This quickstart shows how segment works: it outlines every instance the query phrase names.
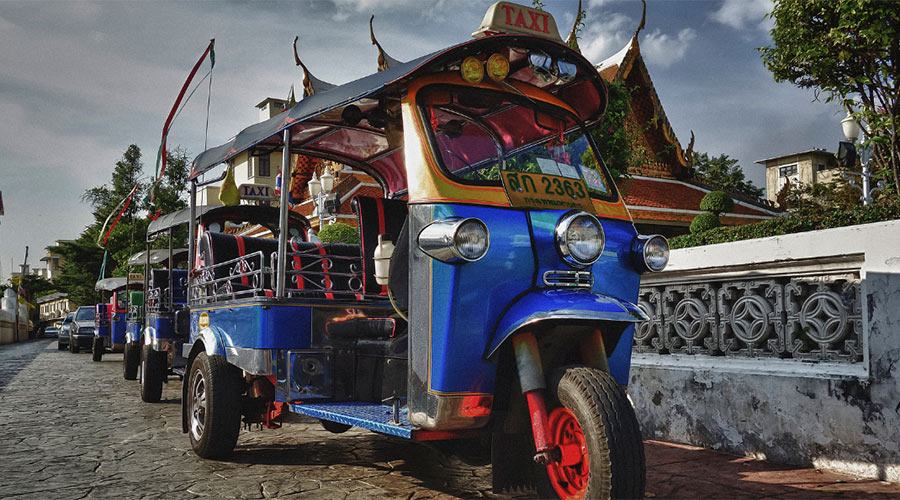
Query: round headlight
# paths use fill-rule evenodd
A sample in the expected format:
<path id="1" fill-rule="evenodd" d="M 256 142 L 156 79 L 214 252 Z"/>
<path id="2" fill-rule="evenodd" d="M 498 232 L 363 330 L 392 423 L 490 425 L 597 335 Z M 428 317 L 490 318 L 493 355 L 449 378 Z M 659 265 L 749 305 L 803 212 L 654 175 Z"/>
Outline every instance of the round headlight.
<path id="1" fill-rule="evenodd" d="M 570 212 L 561 219 L 556 228 L 556 241 L 559 252 L 565 261 L 569 264 L 576 267 L 585 267 L 595 262 L 601 256 L 605 243 L 605 239 L 602 226 L 597 218 L 585 212 Z"/>
<path id="2" fill-rule="evenodd" d="M 477 260 L 484 256 L 489 246 L 489 238 L 487 229 L 481 221 L 476 219 L 465 219 L 458 227 L 454 236 L 454 245 L 459 256 L 464 260 L 473 261 Z"/>
<path id="3" fill-rule="evenodd" d="M 646 266 L 650 271 L 658 272 L 663 270 L 667 264 L 669 256 L 669 248 L 666 238 L 660 235 L 653 235 L 645 242 L 643 250 L 643 259 Z"/>
<path id="4" fill-rule="evenodd" d="M 634 241 L 632 248 L 634 264 L 640 272 L 648 271 L 655 272 L 661 271 L 667 266 L 669 255 L 669 246 L 666 238 L 660 235 L 638 235 Z"/>

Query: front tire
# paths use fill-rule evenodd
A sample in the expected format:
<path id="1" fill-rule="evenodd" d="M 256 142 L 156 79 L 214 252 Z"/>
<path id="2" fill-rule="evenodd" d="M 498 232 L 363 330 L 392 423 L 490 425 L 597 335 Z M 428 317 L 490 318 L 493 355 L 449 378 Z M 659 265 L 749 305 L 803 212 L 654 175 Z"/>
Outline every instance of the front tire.
<path id="1" fill-rule="evenodd" d="M 70 337 L 69 347 L 69 351 L 72 353 L 79 353 L 80 351 L 77 341 Z"/>
<path id="2" fill-rule="evenodd" d="M 552 388 L 560 406 L 550 411 L 548 428 L 551 436 L 562 451 L 562 459 L 546 467 L 546 480 L 540 482 L 541 497 L 568 499 L 620 499 L 644 497 L 646 471 L 643 444 L 639 426 L 633 409 L 624 392 L 608 373 L 587 367 L 573 367 L 565 370 Z"/>
<path id="3" fill-rule="evenodd" d="M 144 402 L 153 403 L 160 402 L 165 373 L 166 353 L 155 351 L 149 344 L 144 344 L 141 349 L 141 366 L 140 375 L 141 397 Z"/>
<path id="4" fill-rule="evenodd" d="M 135 344 L 127 341 L 124 348 L 123 363 L 123 378 L 126 380 L 136 380 L 138 368 L 140 361 L 140 348 Z"/>
<path id="5" fill-rule="evenodd" d="M 93 341 L 92 352 L 92 360 L 95 362 L 101 362 L 104 350 L 103 343 L 103 339 L 100 337 L 94 337 Z"/>
<path id="6" fill-rule="evenodd" d="M 202 351 L 192 362 L 189 370 L 187 400 L 188 432 L 193 450 L 200 458 L 219 459 L 229 456 L 233 451 L 240 433 L 242 384 L 239 371 L 221 356 L 209 356 Z"/>

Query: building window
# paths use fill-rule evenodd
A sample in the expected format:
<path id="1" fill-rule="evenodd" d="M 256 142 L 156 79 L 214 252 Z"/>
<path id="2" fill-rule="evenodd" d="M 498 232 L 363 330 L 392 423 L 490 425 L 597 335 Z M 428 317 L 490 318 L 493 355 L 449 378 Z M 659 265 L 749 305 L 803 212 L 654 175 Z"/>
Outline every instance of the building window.
<path id="1" fill-rule="evenodd" d="M 259 177 L 270 177 L 270 163 L 268 154 L 264 154 L 257 157 L 257 170 L 256 175 Z"/>
<path id="2" fill-rule="evenodd" d="M 779 177 L 788 177 L 797 174 L 798 170 L 797 164 L 793 164 L 785 166 L 779 168 Z"/>
<path id="3" fill-rule="evenodd" d="M 819 163 L 817 166 L 816 171 L 819 172 L 823 171 L 828 170 L 828 168 L 826 164 L 824 163 Z"/>

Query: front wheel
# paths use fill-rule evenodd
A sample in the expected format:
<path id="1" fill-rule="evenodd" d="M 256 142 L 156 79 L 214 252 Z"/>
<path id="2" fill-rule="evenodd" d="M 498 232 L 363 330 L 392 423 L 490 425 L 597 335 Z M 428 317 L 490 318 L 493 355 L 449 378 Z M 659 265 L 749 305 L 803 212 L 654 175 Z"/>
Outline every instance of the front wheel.
<path id="1" fill-rule="evenodd" d="M 646 472 L 642 437 L 634 411 L 624 392 L 608 373 L 587 367 L 572 367 L 564 371 L 553 388 L 560 406 L 550 411 L 548 426 L 551 437 L 558 446 L 560 460 L 554 462 L 546 467 L 546 481 L 542 481 L 540 494 L 544 497 L 567 499 L 606 499 L 644 498 Z"/>
<path id="2" fill-rule="evenodd" d="M 72 353 L 78 353 L 80 352 L 80 348 L 78 344 L 76 339 L 70 337 L 69 347 L 69 351 Z"/>
<path id="3" fill-rule="evenodd" d="M 103 350 L 104 352 L 103 339 L 100 337 L 94 337 L 93 341 L 92 350 L 92 360 L 95 362 L 99 362 L 102 360 Z"/>
<path id="4" fill-rule="evenodd" d="M 126 380 L 133 380 L 137 379 L 137 373 L 140 360 L 140 349 L 138 345 L 127 341 L 124 348 L 123 363 L 123 378 Z"/>
<path id="5" fill-rule="evenodd" d="M 188 432 L 193 450 L 200 457 L 210 459 L 219 459 L 227 457 L 232 453 L 237 441 L 240 430 L 241 414 L 241 397 L 242 391 L 240 373 L 221 356 L 209 356 L 204 352 L 200 352 L 191 364 L 188 377 L 187 412 L 189 423 Z"/>
<path id="6" fill-rule="evenodd" d="M 155 403 L 160 401 L 165 374 L 166 353 L 155 351 L 151 345 L 144 344 L 141 349 L 141 366 L 140 375 L 141 397 L 144 402 Z"/>

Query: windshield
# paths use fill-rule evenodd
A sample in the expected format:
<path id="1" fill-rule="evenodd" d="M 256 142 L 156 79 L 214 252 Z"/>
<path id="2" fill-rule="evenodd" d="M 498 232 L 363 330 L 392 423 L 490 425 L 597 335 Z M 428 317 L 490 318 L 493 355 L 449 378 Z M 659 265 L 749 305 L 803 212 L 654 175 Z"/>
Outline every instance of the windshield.
<path id="1" fill-rule="evenodd" d="M 95 312 L 93 308 L 79 308 L 75 315 L 75 321 L 93 321 L 95 317 Z"/>
<path id="2" fill-rule="evenodd" d="M 420 108 L 427 122 L 433 145 L 443 168 L 454 178 L 464 183 L 484 185 L 500 185 L 501 170 L 509 172 L 524 172 L 584 180 L 592 197 L 609 199 L 615 196 L 605 169 L 597 158 L 587 132 L 576 118 L 562 109 L 504 93 L 457 87 L 435 86 L 422 91 L 418 97 Z"/>

